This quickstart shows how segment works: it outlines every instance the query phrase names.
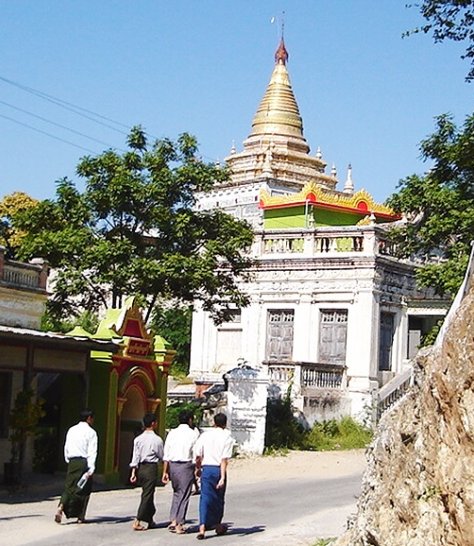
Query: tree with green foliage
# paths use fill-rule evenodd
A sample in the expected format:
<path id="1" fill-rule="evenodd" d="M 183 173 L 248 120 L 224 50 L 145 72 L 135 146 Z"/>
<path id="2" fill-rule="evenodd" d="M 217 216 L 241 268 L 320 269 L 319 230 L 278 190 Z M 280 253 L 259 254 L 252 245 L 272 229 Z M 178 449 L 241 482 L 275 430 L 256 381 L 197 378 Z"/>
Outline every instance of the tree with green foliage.
<path id="1" fill-rule="evenodd" d="M 306 434 L 303 426 L 298 421 L 294 415 L 294 411 L 289 394 L 281 398 L 268 398 L 267 403 L 267 410 L 265 426 L 265 447 L 271 449 L 300 449 L 304 446 L 305 436 Z"/>
<path id="2" fill-rule="evenodd" d="M 57 317 L 74 316 L 85 310 L 93 311 L 103 307 L 120 308 L 123 297 L 131 294 L 139 296 L 148 320 L 158 301 L 199 302 L 217 320 L 224 318 L 230 303 L 241 307 L 247 304 L 247 297 L 238 288 L 237 281 L 245 276 L 251 262 L 245 251 L 252 242 L 253 232 L 248 224 L 218 210 L 196 211 L 196 192 L 210 191 L 216 183 L 228 180 L 228 170 L 200 161 L 196 139 L 188 134 L 182 134 L 175 142 L 164 138 L 149 146 L 144 130 L 134 126 L 128 137 L 128 150 L 122 154 L 110 149 L 95 157 L 88 156 L 81 159 L 76 172 L 85 182 L 85 189 L 81 193 L 69 179 L 62 179 L 57 184 L 56 200 L 44 200 L 35 207 L 15 217 L 15 221 L 27 234 L 22 242 L 21 255 L 24 259 L 37 256 L 47 259 L 55 271 L 53 296 L 49 304 L 52 315 Z"/>
<path id="3" fill-rule="evenodd" d="M 174 375 L 187 375 L 189 371 L 191 336 L 192 308 L 190 305 L 182 306 L 175 305 L 166 307 L 158 306 L 154 310 L 151 322 L 152 329 L 164 337 L 171 345 L 176 352 L 172 365 L 171 372 Z"/>
<path id="4" fill-rule="evenodd" d="M 15 192 L 5 196 L 0 200 L 0 245 L 5 247 L 6 258 L 15 259 L 24 237 L 25 233 L 15 225 L 14 218 L 18 214 L 34 207 L 39 202 L 23 192 Z"/>
<path id="5" fill-rule="evenodd" d="M 416 275 L 421 286 L 433 287 L 438 294 L 455 294 L 464 276 L 470 251 L 471 242 L 474 237 L 474 115 L 468 116 L 461 130 L 456 126 L 451 116 L 443 115 L 436 118 L 437 131 L 421 143 L 421 154 L 425 161 L 430 160 L 432 164 L 431 168 L 424 176 L 412 175 L 400 182 L 399 191 L 389 198 L 388 202 L 396 211 L 404 213 L 408 220 L 404 227 L 393 230 L 392 235 L 401 257 L 415 256 L 426 262 Z"/>
<path id="6" fill-rule="evenodd" d="M 98 314 L 85 309 L 79 314 L 73 317 L 71 317 L 60 319 L 56 316 L 53 316 L 46 311 L 41 318 L 41 331 L 51 331 L 67 333 L 74 329 L 75 327 L 79 327 L 92 335 L 96 332 L 100 322 Z"/>
<path id="7" fill-rule="evenodd" d="M 465 80 L 470 81 L 474 80 L 474 4 L 473 0 L 424 0 L 415 4 L 410 4 L 409 7 L 416 7 L 428 23 L 405 34 L 411 34 L 421 32 L 428 34 L 432 34 L 435 42 L 441 42 L 448 40 L 466 43 L 466 49 L 462 58 L 470 60 L 471 68 Z"/>
<path id="8" fill-rule="evenodd" d="M 10 413 L 9 420 L 11 447 L 11 462 L 22 462 L 24 446 L 27 438 L 35 433 L 39 421 L 45 414 L 43 407 L 45 401 L 41 399 L 36 399 L 33 389 L 30 388 L 19 391 L 15 399 L 14 405 Z"/>

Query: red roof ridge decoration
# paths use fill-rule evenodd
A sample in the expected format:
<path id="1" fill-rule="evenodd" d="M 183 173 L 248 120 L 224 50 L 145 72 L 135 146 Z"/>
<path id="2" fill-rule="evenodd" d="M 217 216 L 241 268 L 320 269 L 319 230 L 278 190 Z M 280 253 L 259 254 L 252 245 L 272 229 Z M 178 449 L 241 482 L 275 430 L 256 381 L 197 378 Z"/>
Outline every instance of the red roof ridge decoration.
<path id="1" fill-rule="evenodd" d="M 273 196 L 265 189 L 260 189 L 260 196 L 259 205 L 261 209 L 266 210 L 306 205 L 307 204 L 315 206 L 319 208 L 356 213 L 372 213 L 380 217 L 392 220 L 400 219 L 400 215 L 395 212 L 391 207 L 376 203 L 371 195 L 366 190 L 362 189 L 352 194 L 348 194 L 340 192 L 329 192 L 319 185 L 309 181 L 300 192 L 292 194 L 278 195 Z"/>

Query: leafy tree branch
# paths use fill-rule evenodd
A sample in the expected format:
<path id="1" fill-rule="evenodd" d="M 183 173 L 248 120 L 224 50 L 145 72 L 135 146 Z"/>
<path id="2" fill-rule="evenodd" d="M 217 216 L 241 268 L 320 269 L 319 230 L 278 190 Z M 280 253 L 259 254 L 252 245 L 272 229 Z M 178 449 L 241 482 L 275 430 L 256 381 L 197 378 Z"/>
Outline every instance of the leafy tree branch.
<path id="1" fill-rule="evenodd" d="M 128 138 L 129 150 L 122 154 L 110 149 L 95 157 L 83 156 L 77 167 L 77 173 L 85 182 L 85 190 L 81 193 L 71 180 L 63 179 L 57 182 L 56 198 L 39 202 L 36 206 L 15 216 L 15 222 L 26 234 L 22 242 L 20 254 L 23 259 L 39 256 L 48 260 L 55 272 L 53 297 L 50 303 L 50 311 L 58 318 L 66 314 L 79 315 L 83 310 L 96 311 L 106 303 L 110 307 L 119 307 L 124 296 L 134 294 L 147 304 L 146 316 L 150 317 L 157 298 L 190 303 L 198 299 L 217 321 L 222 319 L 229 305 L 245 306 L 248 298 L 237 288 L 237 281 L 244 278 L 252 262 L 246 252 L 254 237 L 249 225 L 217 210 L 199 211 L 196 207 L 196 193 L 211 190 L 215 184 L 228 179 L 228 170 L 200 161 L 196 139 L 188 134 L 181 135 L 175 142 L 165 138 L 149 145 L 141 127 L 134 127 Z"/>

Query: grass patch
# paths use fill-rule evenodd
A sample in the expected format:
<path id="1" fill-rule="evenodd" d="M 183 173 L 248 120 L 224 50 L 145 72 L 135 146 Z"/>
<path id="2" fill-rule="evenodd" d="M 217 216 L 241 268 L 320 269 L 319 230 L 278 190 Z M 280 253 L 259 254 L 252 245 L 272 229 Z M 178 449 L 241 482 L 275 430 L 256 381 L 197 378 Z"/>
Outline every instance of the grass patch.
<path id="1" fill-rule="evenodd" d="M 289 454 L 290 450 L 286 447 L 279 447 L 269 446 L 271 447 L 266 447 L 263 454 L 264 456 L 273 457 L 286 456 Z"/>
<path id="2" fill-rule="evenodd" d="M 320 451 L 357 449 L 366 447 L 373 437 L 372 431 L 361 425 L 349 417 L 345 417 L 340 420 L 332 420 L 321 423 L 316 423 L 308 433 L 305 439 L 305 448 L 309 450 Z"/>
<path id="3" fill-rule="evenodd" d="M 336 539 L 334 538 L 328 538 L 324 539 L 320 539 L 316 542 L 315 542 L 313 546 L 328 546 Z"/>

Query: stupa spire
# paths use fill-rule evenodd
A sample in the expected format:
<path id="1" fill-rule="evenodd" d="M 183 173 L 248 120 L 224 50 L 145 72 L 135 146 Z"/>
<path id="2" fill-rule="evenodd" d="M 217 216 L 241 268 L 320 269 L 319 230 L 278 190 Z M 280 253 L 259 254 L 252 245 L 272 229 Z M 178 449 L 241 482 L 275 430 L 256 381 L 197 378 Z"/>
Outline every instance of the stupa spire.
<path id="1" fill-rule="evenodd" d="M 303 125 L 298 106 L 291 85 L 286 65 L 289 56 L 282 36 L 279 45 L 275 53 L 275 66 L 269 83 L 263 98 L 253 119 L 251 135 L 276 135 L 295 138 L 303 142 L 307 148 L 307 145 L 303 135 Z"/>
<path id="2" fill-rule="evenodd" d="M 344 193 L 347 193 L 352 194 L 354 191 L 354 185 L 352 177 L 352 167 L 350 163 L 348 166 L 347 177 L 343 190 Z"/>

